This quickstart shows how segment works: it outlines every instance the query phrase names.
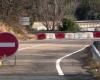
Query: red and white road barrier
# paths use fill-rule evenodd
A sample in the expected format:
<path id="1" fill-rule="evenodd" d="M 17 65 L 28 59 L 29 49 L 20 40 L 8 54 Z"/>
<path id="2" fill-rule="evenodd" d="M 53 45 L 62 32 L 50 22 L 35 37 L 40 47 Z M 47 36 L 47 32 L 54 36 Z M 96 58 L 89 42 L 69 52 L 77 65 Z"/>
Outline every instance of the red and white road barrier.
<path id="1" fill-rule="evenodd" d="M 57 39 L 64 39 L 65 37 L 65 33 L 55 33 L 56 40 Z"/>
<path id="2" fill-rule="evenodd" d="M 38 40 L 49 39 L 64 39 L 65 37 L 65 33 L 39 33 L 38 35 L 37 33 L 37 38 Z"/>
<path id="3" fill-rule="evenodd" d="M 94 39 L 95 38 L 100 38 L 100 32 L 93 32 Z"/>
<path id="4" fill-rule="evenodd" d="M 40 33 L 38 34 L 37 35 L 37 39 L 40 40 L 46 39 L 46 34 L 44 33 Z"/>
<path id="5" fill-rule="evenodd" d="M 74 39 L 74 33 L 65 33 L 65 38 L 68 39 Z"/>
<path id="6" fill-rule="evenodd" d="M 37 34 L 37 38 L 38 40 L 49 39 L 87 39 L 96 38 L 100 38 L 100 32 L 80 32 L 76 33 L 41 33 Z"/>
<path id="7" fill-rule="evenodd" d="M 56 39 L 56 38 L 54 33 L 46 33 L 46 39 Z"/>

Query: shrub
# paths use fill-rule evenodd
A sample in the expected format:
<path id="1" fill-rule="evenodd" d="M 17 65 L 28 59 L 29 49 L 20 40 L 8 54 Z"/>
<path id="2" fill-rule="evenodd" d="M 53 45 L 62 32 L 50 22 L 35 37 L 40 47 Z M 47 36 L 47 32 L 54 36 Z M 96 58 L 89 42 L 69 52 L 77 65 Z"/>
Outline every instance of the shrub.
<path id="1" fill-rule="evenodd" d="M 62 21 L 62 26 L 59 26 L 59 30 L 62 31 L 64 31 L 75 32 L 79 31 L 79 27 L 74 21 L 70 19 L 64 18 Z"/>

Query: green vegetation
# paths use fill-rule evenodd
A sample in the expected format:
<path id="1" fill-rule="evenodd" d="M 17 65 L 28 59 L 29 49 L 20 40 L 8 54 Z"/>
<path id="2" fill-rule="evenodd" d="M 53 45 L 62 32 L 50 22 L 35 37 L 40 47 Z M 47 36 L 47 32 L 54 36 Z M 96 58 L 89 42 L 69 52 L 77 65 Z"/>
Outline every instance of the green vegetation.
<path id="1" fill-rule="evenodd" d="M 65 19 L 62 20 L 62 26 L 59 27 L 59 30 L 62 31 L 75 32 L 79 31 L 79 27 L 78 26 L 73 20 L 65 18 Z"/>

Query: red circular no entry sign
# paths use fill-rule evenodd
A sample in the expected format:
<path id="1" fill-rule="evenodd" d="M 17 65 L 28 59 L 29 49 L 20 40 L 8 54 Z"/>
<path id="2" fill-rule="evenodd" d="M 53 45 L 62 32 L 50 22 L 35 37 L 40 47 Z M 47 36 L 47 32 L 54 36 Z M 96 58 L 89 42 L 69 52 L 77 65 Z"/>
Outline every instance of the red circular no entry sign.
<path id="1" fill-rule="evenodd" d="M 0 57 L 2 57 L 6 56 L 6 57 L 10 56 L 14 54 L 18 48 L 18 41 L 16 37 L 10 33 L 0 33 Z"/>

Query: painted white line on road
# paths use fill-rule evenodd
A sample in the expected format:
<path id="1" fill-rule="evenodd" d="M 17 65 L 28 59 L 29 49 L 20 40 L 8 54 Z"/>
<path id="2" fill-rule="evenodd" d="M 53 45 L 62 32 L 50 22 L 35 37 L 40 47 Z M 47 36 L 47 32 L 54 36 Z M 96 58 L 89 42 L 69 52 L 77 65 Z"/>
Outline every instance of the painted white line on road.
<path id="1" fill-rule="evenodd" d="M 1 44 L 0 42 L 0 47 L 15 47 L 15 42 L 2 42 Z"/>
<path id="2" fill-rule="evenodd" d="M 56 60 L 56 68 L 58 72 L 58 75 L 64 75 L 64 74 L 60 66 L 61 59 L 62 61 L 63 59 L 75 54 L 83 50 L 89 46 L 87 46 L 79 50 L 72 53 L 66 55 Z"/>
<path id="3" fill-rule="evenodd" d="M 36 45 L 32 46 L 19 49 L 17 50 L 19 51 L 27 49 L 31 49 L 32 48 L 41 46 L 42 44 L 38 45 Z"/>

